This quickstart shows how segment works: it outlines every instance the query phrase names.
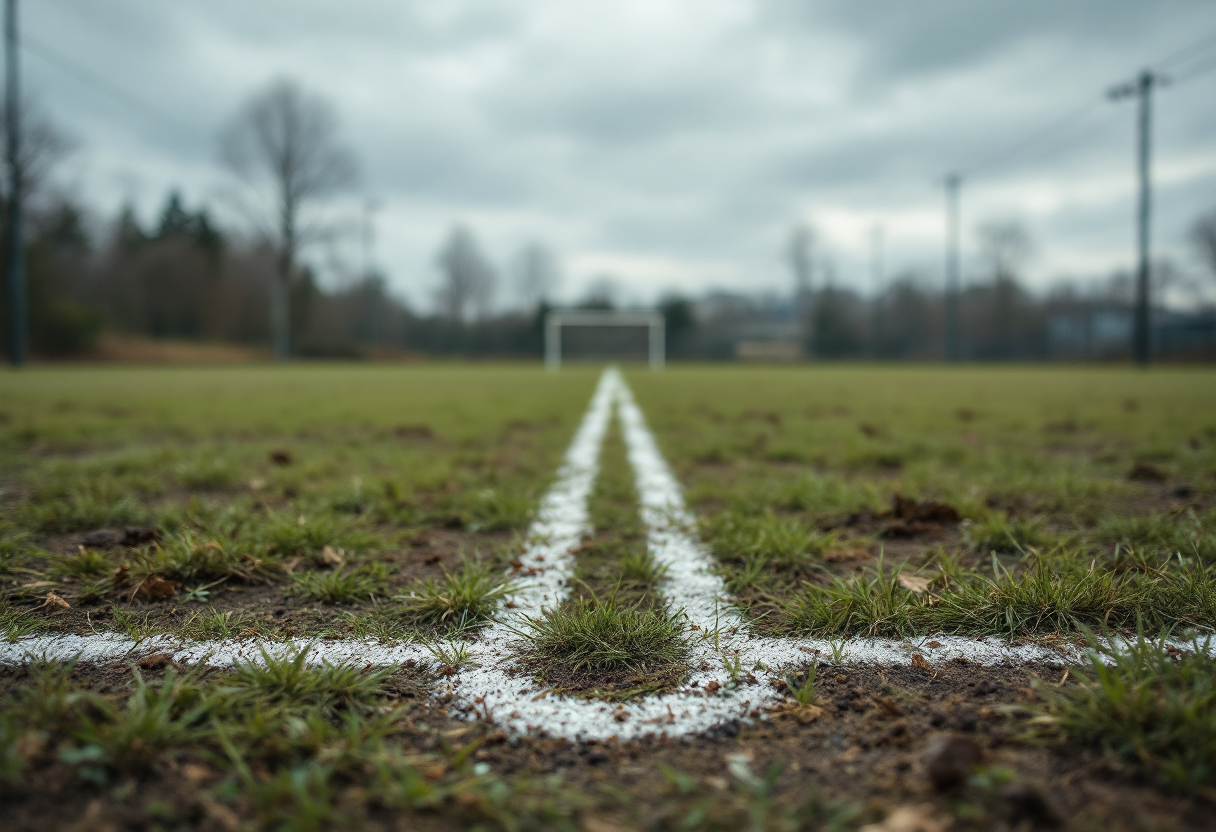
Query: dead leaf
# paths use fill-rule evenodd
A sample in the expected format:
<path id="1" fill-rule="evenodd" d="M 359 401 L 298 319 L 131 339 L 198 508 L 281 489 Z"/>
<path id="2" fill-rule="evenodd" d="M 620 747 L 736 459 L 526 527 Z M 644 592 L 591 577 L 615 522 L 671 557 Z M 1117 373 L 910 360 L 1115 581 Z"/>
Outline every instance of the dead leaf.
<path id="1" fill-rule="evenodd" d="M 150 654 L 139 659 L 137 665 L 143 669 L 160 669 L 172 663 L 173 657 L 172 653 L 164 652 L 159 652 Z"/>
<path id="2" fill-rule="evenodd" d="M 194 763 L 186 763 L 181 767 L 181 772 L 184 777 L 191 782 L 196 783 L 202 783 L 214 776 L 215 772 L 209 767 L 205 765 Z"/>
<path id="3" fill-rule="evenodd" d="M 911 658 L 912 667 L 932 674 L 936 674 L 932 666 L 922 654 L 914 653 Z"/>
<path id="4" fill-rule="evenodd" d="M 943 645 L 938 641 L 934 640 L 926 643 L 927 647 L 934 649 L 940 648 Z"/>
<path id="5" fill-rule="evenodd" d="M 715 680 L 708 682 L 705 688 L 707 692 L 711 694 L 715 694 L 720 688 L 720 684 Z"/>
<path id="6" fill-rule="evenodd" d="M 868 559 L 871 553 L 865 548 L 857 547 L 858 548 L 836 549 L 829 549 L 822 557 L 824 561 L 833 563 L 846 562 Z"/>
<path id="7" fill-rule="evenodd" d="M 935 815 L 933 804 L 919 804 L 898 807 L 880 823 L 871 824 L 861 827 L 860 832 L 946 832 L 947 822 Z"/>
<path id="8" fill-rule="evenodd" d="M 299 556 L 295 556 L 284 563 L 282 568 L 285 573 L 290 574 L 299 566 L 301 559 Z"/>
<path id="9" fill-rule="evenodd" d="M 625 828 L 599 818 L 587 816 L 583 820 L 583 827 L 586 832 L 628 832 Z"/>
<path id="10" fill-rule="evenodd" d="M 45 580 L 40 580 L 22 585 L 22 589 L 32 589 L 50 586 L 56 586 L 58 582 Z"/>
<path id="11" fill-rule="evenodd" d="M 18 737 L 15 744 L 14 749 L 20 759 L 24 761 L 28 761 L 40 756 L 48 745 L 48 739 L 46 734 L 42 732 L 29 731 Z"/>
<path id="12" fill-rule="evenodd" d="M 148 601 L 162 600 L 171 597 L 176 594 L 179 585 L 178 581 L 168 580 L 154 573 L 145 577 L 135 588 L 131 594 L 131 598 L 137 597 L 141 600 Z"/>
<path id="13" fill-rule="evenodd" d="M 342 549 L 336 549 L 328 545 L 323 547 L 320 555 L 320 559 L 323 564 L 332 566 L 341 565 L 344 559 L 344 553 Z"/>
<path id="14" fill-rule="evenodd" d="M 446 764 L 442 761 L 431 766 L 424 771 L 424 777 L 429 781 L 437 780 L 443 776 L 446 771 Z"/>
<path id="15" fill-rule="evenodd" d="M 875 696 L 874 701 L 880 709 L 890 716 L 902 716 L 903 712 L 893 700 L 887 697 L 879 696 Z"/>
<path id="16" fill-rule="evenodd" d="M 70 609 L 71 605 L 62 597 L 52 591 L 48 591 L 44 599 L 43 607 L 56 607 L 64 609 Z"/>
<path id="17" fill-rule="evenodd" d="M 819 706 L 807 704 L 808 705 L 800 705 L 790 710 L 790 712 L 798 721 L 801 725 L 807 725 L 813 722 L 823 714 L 823 709 Z"/>
<path id="18" fill-rule="evenodd" d="M 927 592 L 932 579 L 908 573 L 900 573 L 898 576 L 898 581 L 901 586 L 917 594 L 923 594 Z"/>
<path id="19" fill-rule="evenodd" d="M 242 827 L 239 817 L 232 809 L 216 801 L 209 800 L 202 803 L 206 816 L 218 823 L 221 827 L 229 832 L 239 832 Z"/>

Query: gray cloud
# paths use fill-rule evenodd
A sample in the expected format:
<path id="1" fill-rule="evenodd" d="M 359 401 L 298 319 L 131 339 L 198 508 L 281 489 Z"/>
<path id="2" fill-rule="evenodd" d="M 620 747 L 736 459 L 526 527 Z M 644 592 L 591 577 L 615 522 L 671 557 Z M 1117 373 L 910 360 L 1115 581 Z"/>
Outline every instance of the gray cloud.
<path id="1" fill-rule="evenodd" d="M 839 264 L 840 280 L 864 285 L 868 229 L 886 225 L 891 270 L 913 265 L 934 274 L 941 250 L 940 175 L 999 153 L 1154 60 L 1216 29 L 1216 7 L 1179 0 L 986 3 L 822 0 L 539 0 L 517 5 L 485 0 L 327 2 L 302 0 L 184 2 L 63 0 L 23 6 L 26 32 L 150 105 L 128 107 L 34 55 L 26 56 L 27 78 L 45 107 L 82 145 L 67 173 L 78 191 L 106 211 L 131 198 L 149 215 L 174 185 L 198 201 L 212 197 L 221 181 L 214 134 L 246 95 L 276 76 L 293 75 L 335 102 L 364 172 L 362 191 L 382 199 L 378 255 L 398 288 L 420 302 L 430 296 L 435 251 L 453 221 L 468 222 L 502 263 L 530 238 L 544 239 L 571 264 L 570 288 L 609 268 L 632 295 L 648 297 L 672 284 L 690 290 L 718 285 L 783 287 L 781 244 L 795 221 L 813 221 Z M 1023 217 L 1039 240 L 1032 277 L 1041 282 L 1061 272 L 1102 272 L 1126 262 L 1130 253 L 1132 113 L 1128 105 L 1100 104 L 1086 122 L 1020 157 L 978 172 L 963 192 L 968 224 L 988 216 Z M 1158 113 L 1158 238 L 1163 250 L 1184 258 L 1186 225 L 1214 202 L 1216 109 L 1209 103 L 1216 72 L 1161 94 Z"/>

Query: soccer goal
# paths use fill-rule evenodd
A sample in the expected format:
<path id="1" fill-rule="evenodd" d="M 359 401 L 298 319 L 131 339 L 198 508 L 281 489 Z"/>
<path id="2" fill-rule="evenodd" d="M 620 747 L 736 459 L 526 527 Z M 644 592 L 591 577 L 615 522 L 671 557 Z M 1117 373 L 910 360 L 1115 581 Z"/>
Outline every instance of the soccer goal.
<path id="1" fill-rule="evenodd" d="M 661 369 L 665 362 L 665 318 L 657 311 L 579 310 L 550 311 L 546 317 L 545 336 L 545 364 L 550 369 L 559 369 L 565 361 L 646 361 L 652 369 Z"/>

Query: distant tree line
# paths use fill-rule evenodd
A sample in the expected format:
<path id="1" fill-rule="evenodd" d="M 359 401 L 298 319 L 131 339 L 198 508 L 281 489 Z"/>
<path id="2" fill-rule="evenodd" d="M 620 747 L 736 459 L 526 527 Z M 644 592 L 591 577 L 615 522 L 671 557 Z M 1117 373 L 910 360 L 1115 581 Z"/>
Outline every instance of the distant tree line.
<path id="1" fill-rule="evenodd" d="M 326 103 L 288 81 L 277 81 L 248 100 L 221 133 L 221 157 L 233 176 L 233 202 L 246 222 L 221 226 L 208 210 L 170 192 L 156 220 L 144 226 L 130 207 L 101 225 L 72 196 L 54 188 L 51 173 L 73 146 L 34 106 L 26 105 L 23 169 L 28 191 L 26 249 L 29 280 L 31 348 L 43 357 L 88 356 L 106 331 L 142 337 L 269 347 L 277 357 L 353 358 L 404 354 L 539 357 L 543 347 L 543 320 L 561 277 L 556 258 L 543 244 L 531 242 L 502 270 L 494 265 L 469 227 L 457 223 L 437 248 L 434 312 L 418 312 L 388 290 L 384 276 L 372 270 L 336 285 L 323 285 L 301 252 L 335 232 L 321 210 L 327 199 L 354 181 L 355 162 L 338 140 L 336 117 Z M 742 344 L 762 345 L 755 355 L 825 359 L 938 360 L 943 354 L 945 301 L 935 279 L 912 272 L 899 274 L 867 297 L 837 282 L 830 260 L 818 255 L 814 230 L 799 226 L 786 250 L 794 282 L 790 295 L 763 297 L 721 292 L 692 297 L 673 295 L 662 300 L 670 359 L 728 359 L 745 356 Z M 979 266 L 960 295 L 962 357 L 971 360 L 1117 358 L 1126 355 L 1130 318 L 1130 279 L 1122 275 L 1083 291 L 1064 284 L 1046 293 L 1028 292 L 1020 273 L 1035 249 L 1025 229 L 1015 221 L 983 225 L 978 232 Z M 1154 339 L 1159 356 L 1216 358 L 1216 314 L 1209 305 L 1188 315 L 1166 312 L 1159 303 L 1154 314 Z M 1216 277 L 1216 216 L 1215 212 L 1195 222 L 1191 242 L 1212 277 Z M 611 278 L 594 280 L 580 306 L 604 309 L 615 305 Z M 1179 270 L 1162 262 L 1153 275 L 1158 289 L 1179 283 Z M 5 211 L 0 226 L 0 255 L 12 245 Z M 506 292 L 516 299 L 512 309 L 495 301 Z"/>

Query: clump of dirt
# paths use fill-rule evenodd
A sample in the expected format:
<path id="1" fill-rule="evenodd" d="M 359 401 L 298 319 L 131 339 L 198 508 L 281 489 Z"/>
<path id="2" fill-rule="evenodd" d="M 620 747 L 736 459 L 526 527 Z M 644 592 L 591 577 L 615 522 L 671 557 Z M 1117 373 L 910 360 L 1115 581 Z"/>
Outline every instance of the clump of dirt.
<path id="1" fill-rule="evenodd" d="M 392 432 L 394 437 L 404 440 L 421 441 L 425 441 L 433 439 L 435 435 L 433 429 L 429 426 L 425 424 L 403 424 L 394 427 Z"/>
<path id="2" fill-rule="evenodd" d="M 956 508 L 946 503 L 930 500 L 916 501 L 895 493 L 892 498 L 891 519 L 882 530 L 882 536 L 890 538 L 902 537 L 907 538 L 942 534 L 946 526 L 956 525 L 962 519 Z"/>
<path id="3" fill-rule="evenodd" d="M 104 528 L 86 533 L 81 540 L 81 545 L 92 548 L 136 547 L 159 540 L 159 531 L 154 526 L 126 526 L 120 529 Z"/>
<path id="4" fill-rule="evenodd" d="M 1159 483 L 1164 482 L 1168 479 L 1167 473 L 1154 464 L 1147 462 L 1139 462 L 1127 474 L 1128 479 L 1134 481 Z"/>

